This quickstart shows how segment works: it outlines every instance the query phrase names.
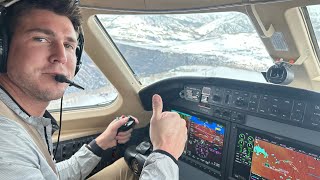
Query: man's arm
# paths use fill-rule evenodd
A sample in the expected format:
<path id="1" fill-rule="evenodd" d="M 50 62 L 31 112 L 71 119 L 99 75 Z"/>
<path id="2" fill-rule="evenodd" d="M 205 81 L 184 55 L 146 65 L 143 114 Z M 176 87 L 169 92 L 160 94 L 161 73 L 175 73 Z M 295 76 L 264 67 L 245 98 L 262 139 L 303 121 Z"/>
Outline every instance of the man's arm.
<path id="1" fill-rule="evenodd" d="M 88 147 L 92 149 L 91 150 L 84 146 L 69 159 L 56 164 L 58 172 L 60 179 L 69 179 L 67 178 L 76 179 L 83 179 L 87 177 L 94 168 L 99 163 L 101 154 L 96 152 L 92 152 L 93 147 L 90 147 L 90 143 Z M 123 144 L 130 140 L 131 134 L 133 130 L 131 129 L 125 132 L 119 132 L 118 134 L 118 129 L 128 121 L 128 117 L 123 116 L 123 117 L 116 119 L 112 121 L 104 132 L 95 139 L 97 145 L 99 149 L 104 150 L 111 148 L 117 145 L 117 143 Z M 134 118 L 137 124 L 139 121 L 135 118 Z"/>
<path id="2" fill-rule="evenodd" d="M 96 166 L 99 162 L 101 159 L 101 157 L 99 157 L 92 152 L 84 145 L 71 157 L 68 160 L 62 161 L 56 164 L 56 166 L 59 176 L 60 179 L 74 179 L 78 180 L 86 178 Z"/>
<path id="3" fill-rule="evenodd" d="M 162 112 L 163 106 L 162 98 L 158 95 L 154 95 L 152 99 L 153 113 L 150 124 L 150 138 L 153 145 L 154 151 L 150 154 L 145 163 L 140 178 L 142 180 L 156 179 L 167 180 L 179 180 L 179 169 L 177 163 L 178 158 L 180 157 L 184 149 L 187 138 L 187 131 L 186 124 L 185 120 L 181 119 L 177 113 L 171 112 Z"/>
<path id="4" fill-rule="evenodd" d="M 139 179 L 142 180 L 152 180 L 156 179 L 167 180 L 178 180 L 179 178 L 179 169 L 176 161 L 173 156 L 164 152 L 155 151 L 149 155 L 145 163 Z"/>

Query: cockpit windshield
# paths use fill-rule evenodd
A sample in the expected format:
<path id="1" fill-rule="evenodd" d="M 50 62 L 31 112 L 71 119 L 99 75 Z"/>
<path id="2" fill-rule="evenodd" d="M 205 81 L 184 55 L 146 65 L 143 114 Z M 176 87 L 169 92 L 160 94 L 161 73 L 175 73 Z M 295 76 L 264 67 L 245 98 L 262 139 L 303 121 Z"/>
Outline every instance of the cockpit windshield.
<path id="1" fill-rule="evenodd" d="M 96 15 L 101 23 L 143 86 L 146 86 L 160 80 L 171 77 L 183 76 L 223 77 L 227 78 L 258 82 L 266 82 L 261 73 L 267 70 L 273 63 L 273 62 L 250 20 L 248 16 L 240 12 L 217 12 L 213 13 L 184 14 L 128 15 Z"/>

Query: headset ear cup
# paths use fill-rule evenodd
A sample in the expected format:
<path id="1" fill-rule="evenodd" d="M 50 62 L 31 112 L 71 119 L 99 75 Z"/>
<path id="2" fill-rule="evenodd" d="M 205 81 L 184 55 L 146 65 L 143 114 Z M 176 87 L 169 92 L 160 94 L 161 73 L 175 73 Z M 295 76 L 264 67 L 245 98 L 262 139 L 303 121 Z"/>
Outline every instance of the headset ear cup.
<path id="1" fill-rule="evenodd" d="M 78 45 L 76 49 L 76 54 L 77 60 L 75 74 L 76 75 L 80 69 L 82 65 L 82 59 L 81 59 L 84 47 L 84 39 L 82 29 L 80 26 L 80 33 L 78 39 Z"/>
<path id="2" fill-rule="evenodd" d="M 75 74 L 76 75 L 80 69 L 82 64 L 81 58 L 82 52 L 81 51 L 81 47 L 78 46 L 76 49 L 76 54 L 77 60 Z"/>
<path id="3" fill-rule="evenodd" d="M 4 28 L 0 28 L 0 73 L 5 73 L 7 69 L 7 64 L 8 48 L 8 37 L 5 29 Z"/>

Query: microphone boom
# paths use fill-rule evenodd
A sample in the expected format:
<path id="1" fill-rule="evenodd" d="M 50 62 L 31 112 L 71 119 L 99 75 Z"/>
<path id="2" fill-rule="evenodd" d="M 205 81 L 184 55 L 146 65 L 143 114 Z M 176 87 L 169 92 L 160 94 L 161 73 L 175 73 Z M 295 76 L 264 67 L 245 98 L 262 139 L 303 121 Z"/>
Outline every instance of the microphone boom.
<path id="1" fill-rule="evenodd" d="M 73 86 L 79 89 L 80 89 L 84 90 L 85 89 L 81 86 L 68 79 L 67 78 L 66 76 L 59 74 L 55 76 L 55 80 L 58 82 L 63 83 L 67 83 L 71 86 Z"/>

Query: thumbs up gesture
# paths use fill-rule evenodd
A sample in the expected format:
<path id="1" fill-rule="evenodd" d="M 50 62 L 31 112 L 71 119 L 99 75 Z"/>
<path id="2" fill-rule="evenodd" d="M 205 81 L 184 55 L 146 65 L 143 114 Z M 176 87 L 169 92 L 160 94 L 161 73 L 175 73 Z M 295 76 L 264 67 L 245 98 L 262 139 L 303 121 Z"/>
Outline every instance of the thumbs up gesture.
<path id="1" fill-rule="evenodd" d="M 187 131 L 185 119 L 181 119 L 178 113 L 172 112 L 162 112 L 163 108 L 163 104 L 162 100 L 160 96 L 156 94 L 152 98 L 153 113 L 150 124 L 150 135 L 151 141 L 153 145 L 153 149 L 156 150 L 158 149 L 163 150 L 171 154 L 176 160 L 180 157 L 183 152 L 187 138 Z"/>

